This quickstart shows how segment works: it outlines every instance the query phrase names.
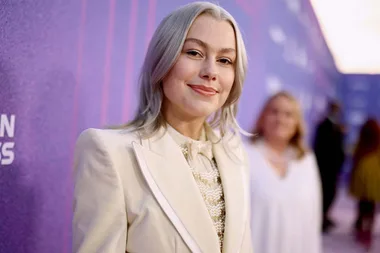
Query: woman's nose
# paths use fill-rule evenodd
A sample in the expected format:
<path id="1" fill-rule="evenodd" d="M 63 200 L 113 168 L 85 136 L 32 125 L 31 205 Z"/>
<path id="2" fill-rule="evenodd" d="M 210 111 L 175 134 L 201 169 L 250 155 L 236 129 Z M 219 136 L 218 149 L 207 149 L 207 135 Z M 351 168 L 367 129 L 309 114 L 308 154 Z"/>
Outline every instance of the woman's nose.
<path id="1" fill-rule="evenodd" d="M 215 62 L 209 61 L 205 61 L 201 72 L 201 77 L 210 81 L 215 81 L 217 78 L 217 67 Z"/>

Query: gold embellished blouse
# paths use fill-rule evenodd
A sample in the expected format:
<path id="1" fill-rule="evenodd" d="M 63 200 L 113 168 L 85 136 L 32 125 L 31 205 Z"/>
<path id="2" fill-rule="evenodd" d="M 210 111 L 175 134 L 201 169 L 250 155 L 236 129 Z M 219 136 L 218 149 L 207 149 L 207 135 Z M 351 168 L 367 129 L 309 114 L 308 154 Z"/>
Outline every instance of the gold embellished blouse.
<path id="1" fill-rule="evenodd" d="M 194 140 L 181 134 L 168 124 L 167 123 L 168 132 L 181 149 L 185 157 L 189 164 L 190 169 L 196 182 L 212 220 L 218 236 L 220 248 L 222 252 L 225 223 L 225 204 L 222 184 L 218 168 L 212 152 L 212 143 L 207 139 L 205 130 L 203 128 L 200 140 Z"/>

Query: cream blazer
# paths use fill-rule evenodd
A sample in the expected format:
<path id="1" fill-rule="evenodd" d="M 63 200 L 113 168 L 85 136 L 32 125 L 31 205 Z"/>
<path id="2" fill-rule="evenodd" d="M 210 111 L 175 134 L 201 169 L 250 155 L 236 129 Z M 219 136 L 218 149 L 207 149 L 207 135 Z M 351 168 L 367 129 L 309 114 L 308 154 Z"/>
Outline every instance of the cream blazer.
<path id="1" fill-rule="evenodd" d="M 80 253 L 167 253 L 176 252 L 181 253 L 192 252 L 215 253 L 220 252 L 217 234 L 203 199 L 186 161 L 177 145 L 168 133 L 163 128 L 154 137 L 147 139 L 140 138 L 137 132 L 128 134 L 125 130 L 110 130 L 88 129 L 81 134 L 77 142 L 74 161 L 74 176 L 75 180 L 73 220 L 73 253 Z M 249 213 L 249 183 L 248 168 L 240 138 L 235 135 L 226 136 L 221 141 L 208 126 L 206 132 L 209 139 L 214 143 L 213 150 L 222 179 L 226 205 L 226 217 L 223 253 L 252 253 Z"/>

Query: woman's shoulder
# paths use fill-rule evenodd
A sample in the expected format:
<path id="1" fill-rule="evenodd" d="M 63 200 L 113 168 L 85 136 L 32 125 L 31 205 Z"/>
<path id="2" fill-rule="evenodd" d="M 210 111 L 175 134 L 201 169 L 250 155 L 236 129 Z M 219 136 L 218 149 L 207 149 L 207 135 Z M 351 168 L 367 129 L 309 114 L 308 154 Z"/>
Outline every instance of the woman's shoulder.
<path id="1" fill-rule="evenodd" d="M 139 141 L 139 135 L 137 131 L 128 131 L 124 129 L 105 129 L 89 128 L 81 132 L 77 140 L 76 145 L 77 149 L 98 149 L 113 150 L 118 149 L 121 147 L 125 148 L 126 147 L 130 147 L 134 141 Z"/>
<path id="2" fill-rule="evenodd" d="M 244 137 L 242 140 L 243 145 L 247 152 L 251 154 L 251 153 L 255 154 L 258 153 L 258 150 L 261 144 L 261 141 L 259 140 L 253 141 L 251 137 Z"/>
<path id="3" fill-rule="evenodd" d="M 309 150 L 305 150 L 305 152 L 302 158 L 304 160 L 308 161 L 312 161 L 316 159 L 315 154 L 313 151 L 308 149 Z"/>
<path id="4" fill-rule="evenodd" d="M 306 150 L 304 155 L 299 159 L 297 160 L 296 164 L 297 164 L 302 167 L 306 167 L 312 169 L 318 168 L 317 167 L 317 163 L 315 155 L 313 151 L 311 150 Z"/>
<path id="5" fill-rule="evenodd" d="M 89 163 L 100 165 L 111 164 L 116 168 L 123 168 L 128 167 L 128 165 L 134 163 L 133 141 L 139 143 L 139 133 L 136 131 L 132 132 L 121 129 L 100 129 L 90 128 L 83 131 L 79 136 L 76 143 L 74 153 L 74 166 L 78 166 L 85 161 Z"/>

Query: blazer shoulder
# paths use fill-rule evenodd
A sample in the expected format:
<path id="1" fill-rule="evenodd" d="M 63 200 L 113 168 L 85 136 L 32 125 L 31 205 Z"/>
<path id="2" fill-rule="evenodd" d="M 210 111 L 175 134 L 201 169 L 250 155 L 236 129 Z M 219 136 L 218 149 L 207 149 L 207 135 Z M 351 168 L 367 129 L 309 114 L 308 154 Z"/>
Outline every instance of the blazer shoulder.
<path id="1" fill-rule="evenodd" d="M 138 141 L 140 140 L 138 132 L 132 132 L 121 129 L 102 129 L 90 128 L 81 132 L 77 140 L 77 144 L 92 145 L 101 144 L 106 147 L 109 147 L 121 145 L 125 146 L 126 145 L 130 145 L 134 141 Z"/>
<path id="2" fill-rule="evenodd" d="M 138 132 L 132 132 L 121 129 L 100 129 L 90 128 L 83 131 L 79 136 L 76 143 L 75 150 L 75 154 L 83 153 L 94 152 L 105 154 L 109 157 L 119 156 L 117 157 L 128 155 L 131 151 L 133 142 L 140 142 L 140 140 Z"/>

